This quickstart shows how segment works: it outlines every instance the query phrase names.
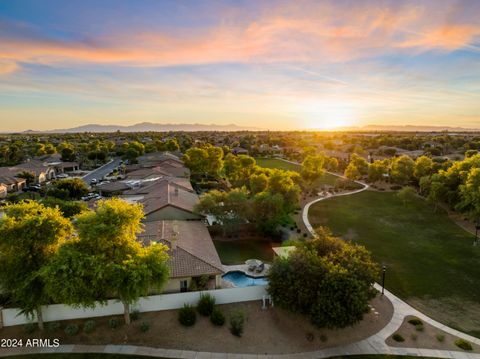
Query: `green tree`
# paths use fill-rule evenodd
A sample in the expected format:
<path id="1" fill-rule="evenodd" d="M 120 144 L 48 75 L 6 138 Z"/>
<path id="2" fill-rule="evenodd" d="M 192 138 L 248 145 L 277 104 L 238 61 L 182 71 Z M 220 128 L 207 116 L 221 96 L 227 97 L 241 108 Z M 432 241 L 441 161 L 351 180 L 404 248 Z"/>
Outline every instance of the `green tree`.
<path id="1" fill-rule="evenodd" d="M 180 147 L 176 138 L 172 138 L 167 141 L 166 141 L 165 145 L 165 149 L 168 151 L 173 151 L 171 152 L 179 151 Z"/>
<path id="2" fill-rule="evenodd" d="M 253 194 L 256 194 L 262 192 L 266 190 L 268 186 L 268 178 L 264 173 L 261 173 L 257 174 L 253 174 L 250 178 L 249 184 L 250 190 Z"/>
<path id="3" fill-rule="evenodd" d="M 23 171 L 19 173 L 18 172 L 17 177 L 22 178 L 26 180 L 26 184 L 29 185 L 35 182 L 35 175 L 33 172 L 27 171 Z"/>
<path id="4" fill-rule="evenodd" d="M 409 186 L 404 187 L 398 191 L 397 196 L 403 203 L 405 206 L 406 204 L 406 203 L 412 200 L 416 195 L 416 191 L 413 187 Z"/>
<path id="5" fill-rule="evenodd" d="M 41 203 L 47 207 L 54 208 L 58 207 L 59 209 L 66 218 L 72 218 L 78 214 L 88 209 L 87 204 L 82 201 L 73 201 L 63 200 L 59 198 L 53 197 L 47 197 L 42 199 Z"/>
<path id="6" fill-rule="evenodd" d="M 141 230 L 140 222 L 143 217 L 143 211 L 140 205 L 130 204 L 120 199 L 101 200 L 95 210 L 81 213 L 77 218 L 76 224 L 79 237 L 63 246 L 55 260 L 42 272 L 47 284 L 47 289 L 55 299 L 74 306 L 91 307 L 95 305 L 95 301 L 105 302 L 109 296 L 114 295 L 122 302 L 124 309 L 124 316 L 126 324 L 130 324 L 130 307 L 141 295 L 147 295 L 149 290 L 156 288 L 161 288 L 168 278 L 167 252 L 168 248 L 162 244 L 153 244 L 144 248 L 135 238 Z"/>
<path id="7" fill-rule="evenodd" d="M 301 175 L 308 189 L 314 188 L 318 180 L 323 176 L 325 172 L 324 168 L 325 162 L 325 157 L 321 155 L 310 155 L 305 158 L 302 164 L 302 168 Z"/>
<path id="8" fill-rule="evenodd" d="M 377 160 L 375 161 L 369 165 L 368 170 L 368 180 L 373 183 L 384 180 L 384 175 L 388 174 L 388 167 L 385 161 Z"/>
<path id="9" fill-rule="evenodd" d="M 86 195 L 89 191 L 88 187 L 82 179 L 78 178 L 68 178 L 54 181 L 52 187 L 48 189 L 47 194 L 59 198 L 69 200 L 75 199 L 77 200 Z"/>
<path id="10" fill-rule="evenodd" d="M 30 316 L 36 314 L 39 327 L 43 331 L 43 319 L 41 306 L 49 303 L 49 296 L 45 288 L 45 282 L 40 274 L 42 270 L 52 259 L 58 250 L 59 245 L 65 241 L 72 233 L 72 226 L 69 220 L 63 217 L 58 208 L 47 208 L 35 201 L 10 205 L 5 208 L 5 215 L 0 221 L 0 261 L 2 265 L 0 273 L 0 286 L 4 292 L 12 295 L 16 304 L 21 308 L 22 312 Z"/>
<path id="11" fill-rule="evenodd" d="M 415 161 L 413 176 L 419 181 L 422 177 L 427 176 L 431 174 L 433 169 L 433 162 L 430 157 L 424 156 L 419 156 Z"/>
<path id="12" fill-rule="evenodd" d="M 472 219 L 476 219 L 480 217 L 480 168 L 471 168 L 468 174 L 465 184 L 459 187 L 460 192 L 461 200 L 457 208 L 472 215 Z"/>
<path id="13" fill-rule="evenodd" d="M 268 274 L 269 282 L 268 291 L 277 305 L 287 310 L 307 315 L 316 327 L 342 328 L 360 321 L 369 310 L 368 303 L 375 295 L 375 291 L 372 286 L 378 274 L 378 267 L 372 260 L 369 252 L 363 247 L 345 242 L 332 236 L 328 231 L 321 229 L 317 231 L 318 237 L 310 241 L 302 243 L 287 257 L 276 257 Z"/>
<path id="14" fill-rule="evenodd" d="M 412 178 L 414 173 L 415 163 L 409 156 L 403 155 L 398 157 L 397 157 L 392 160 L 391 171 L 391 179 L 396 183 L 401 184 L 405 184 L 409 182 Z"/>

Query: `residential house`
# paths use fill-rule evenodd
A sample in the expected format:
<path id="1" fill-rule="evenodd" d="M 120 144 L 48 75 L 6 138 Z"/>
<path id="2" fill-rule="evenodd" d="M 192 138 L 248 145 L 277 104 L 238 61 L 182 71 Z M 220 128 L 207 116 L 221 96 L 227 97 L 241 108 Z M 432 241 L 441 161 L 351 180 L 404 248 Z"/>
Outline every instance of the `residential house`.
<path id="1" fill-rule="evenodd" d="M 231 149 L 231 152 L 236 155 L 248 155 L 249 151 L 241 147 L 237 146 Z"/>
<path id="2" fill-rule="evenodd" d="M 0 182 L 0 199 L 6 198 L 7 197 L 8 189 L 6 184 Z"/>
<path id="3" fill-rule="evenodd" d="M 220 286 L 221 280 L 221 275 L 224 273 L 222 264 L 206 226 L 200 221 L 183 221 L 162 220 L 147 222 L 142 233 L 138 235 L 138 240 L 145 245 L 149 245 L 153 242 L 168 245 L 168 254 L 170 258 L 168 264 L 170 271 L 170 279 L 163 291 L 166 292 L 182 292 L 186 291 L 190 288 L 192 280 L 205 276 L 209 276 L 208 289 L 214 289 Z"/>

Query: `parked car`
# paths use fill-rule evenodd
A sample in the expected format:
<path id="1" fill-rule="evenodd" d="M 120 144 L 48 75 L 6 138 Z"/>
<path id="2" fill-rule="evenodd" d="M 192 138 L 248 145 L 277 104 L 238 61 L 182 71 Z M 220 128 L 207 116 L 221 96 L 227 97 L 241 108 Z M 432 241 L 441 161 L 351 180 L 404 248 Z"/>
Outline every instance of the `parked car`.
<path id="1" fill-rule="evenodd" d="M 69 176 L 69 175 L 65 173 L 61 173 L 57 175 L 56 174 L 56 178 L 62 179 L 70 177 Z"/>
<path id="2" fill-rule="evenodd" d="M 22 189 L 24 192 L 31 191 L 36 192 L 40 191 L 41 187 L 39 184 L 35 184 L 33 185 L 27 186 Z"/>
<path id="3" fill-rule="evenodd" d="M 94 178 L 91 180 L 90 181 L 90 185 L 96 185 L 98 182 L 98 180 Z"/>

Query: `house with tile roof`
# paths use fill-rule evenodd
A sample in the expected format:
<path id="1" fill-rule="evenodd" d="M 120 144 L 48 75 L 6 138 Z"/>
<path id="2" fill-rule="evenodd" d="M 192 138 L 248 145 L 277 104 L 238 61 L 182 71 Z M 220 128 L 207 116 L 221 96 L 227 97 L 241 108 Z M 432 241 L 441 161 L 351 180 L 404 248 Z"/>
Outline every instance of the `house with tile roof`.
<path id="1" fill-rule="evenodd" d="M 203 276 L 208 276 L 209 279 L 208 284 L 209 289 L 214 289 L 220 287 L 221 276 L 224 272 L 221 262 L 209 233 L 203 222 L 197 221 L 160 220 L 156 221 L 145 222 L 144 231 L 137 236 L 138 240 L 144 245 L 150 245 L 152 242 L 165 244 L 168 248 L 169 260 L 168 265 L 170 269 L 170 280 L 164 288 L 164 292 L 178 292 L 187 291 L 190 286 L 192 281 Z"/>

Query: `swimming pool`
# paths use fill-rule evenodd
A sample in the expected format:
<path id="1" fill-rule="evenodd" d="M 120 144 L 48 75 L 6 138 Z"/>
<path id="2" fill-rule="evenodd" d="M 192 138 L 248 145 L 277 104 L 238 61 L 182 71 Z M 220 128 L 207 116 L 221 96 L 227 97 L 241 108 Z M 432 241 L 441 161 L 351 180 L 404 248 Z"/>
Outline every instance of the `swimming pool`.
<path id="1" fill-rule="evenodd" d="M 233 271 L 229 272 L 222 276 L 223 279 L 232 283 L 236 287 L 244 287 L 260 285 L 264 285 L 268 284 L 268 280 L 264 277 L 260 277 L 254 278 L 240 271 Z"/>

